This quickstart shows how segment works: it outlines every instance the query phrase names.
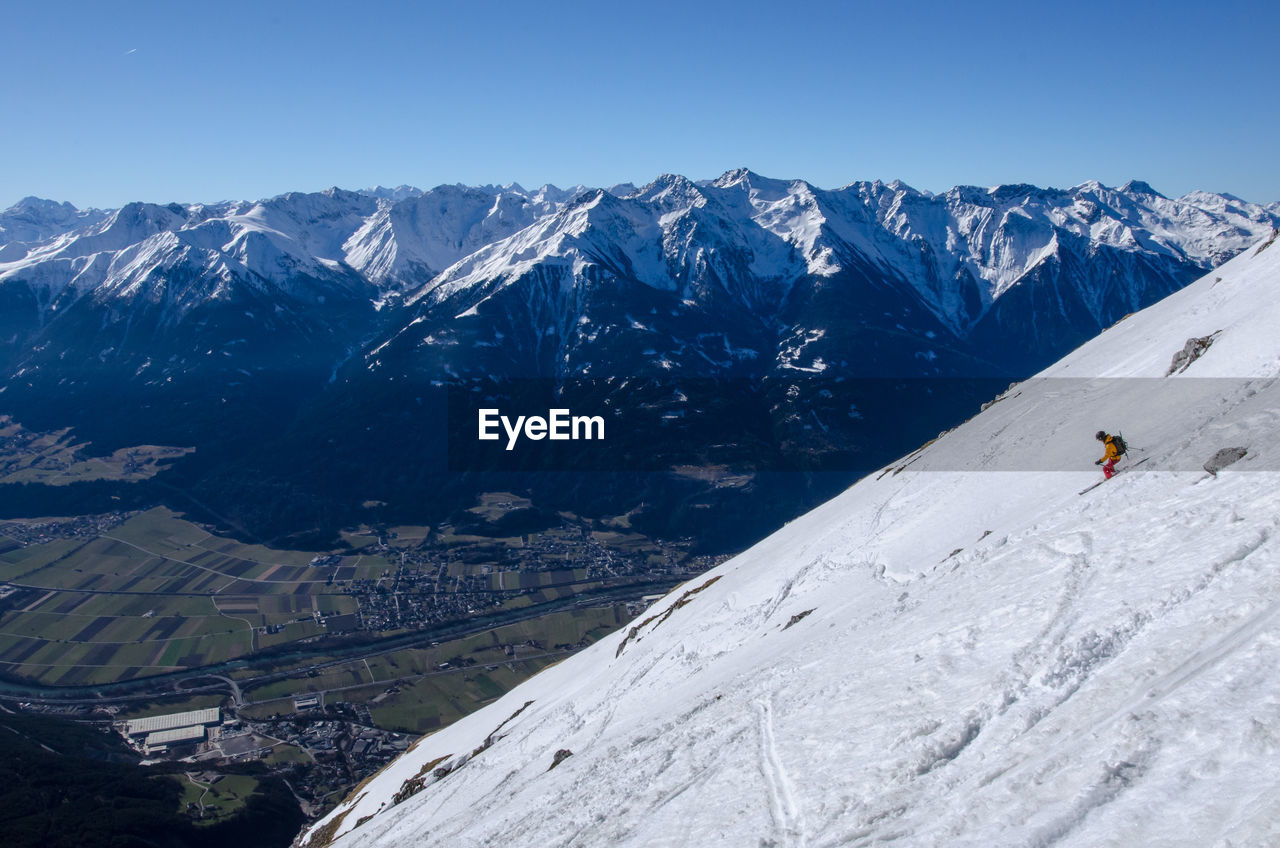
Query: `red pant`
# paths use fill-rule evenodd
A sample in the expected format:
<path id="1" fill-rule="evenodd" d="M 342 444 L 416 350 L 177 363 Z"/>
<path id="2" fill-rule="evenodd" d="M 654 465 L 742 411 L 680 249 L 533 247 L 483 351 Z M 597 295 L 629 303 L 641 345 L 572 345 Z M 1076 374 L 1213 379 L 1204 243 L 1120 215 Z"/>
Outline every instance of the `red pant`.
<path id="1" fill-rule="evenodd" d="M 1113 475 L 1115 471 L 1115 467 L 1116 459 L 1109 459 L 1102 467 L 1104 474 L 1104 479 L 1110 479 Z"/>

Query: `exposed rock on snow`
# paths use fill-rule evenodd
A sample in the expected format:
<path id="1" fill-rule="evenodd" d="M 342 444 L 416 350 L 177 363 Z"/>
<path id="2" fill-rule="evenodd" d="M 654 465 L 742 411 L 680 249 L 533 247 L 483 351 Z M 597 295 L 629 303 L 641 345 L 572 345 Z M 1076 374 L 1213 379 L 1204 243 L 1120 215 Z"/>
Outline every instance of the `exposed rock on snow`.
<path id="1" fill-rule="evenodd" d="M 1175 354 L 1167 372 L 1167 377 L 1184 371 L 1209 348 L 1218 333 L 1214 333 L 1207 336 L 1188 339 L 1182 350 Z"/>
<path id="2" fill-rule="evenodd" d="M 1217 472 L 1233 464 L 1243 458 L 1248 452 L 1246 448 L 1240 447 L 1231 447 L 1219 450 L 1203 466 L 1204 470 L 1212 475 L 1216 476 Z"/>

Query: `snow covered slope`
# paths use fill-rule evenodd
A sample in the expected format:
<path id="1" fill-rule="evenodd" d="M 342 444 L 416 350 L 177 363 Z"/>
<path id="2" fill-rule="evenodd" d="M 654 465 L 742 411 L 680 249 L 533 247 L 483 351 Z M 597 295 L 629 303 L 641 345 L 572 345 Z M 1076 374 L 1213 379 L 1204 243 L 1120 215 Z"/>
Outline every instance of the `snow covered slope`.
<path id="1" fill-rule="evenodd" d="M 1280 844 L 1280 341 L 1280 245 L 1251 248 L 1210 275 L 1109 330 L 1033 380 L 1013 387 L 986 411 L 656 603 L 631 626 L 538 676 L 499 701 L 416 744 L 301 838 L 307 846 L 687 845 L 1251 845 Z M 1141 467 L 1081 496 L 1078 492 L 1098 478 L 1094 430 L 1123 430 Z M 1192 336 L 1213 342 L 1188 368 L 1167 377 L 1172 358 Z M 1198 466 L 1226 446 L 1248 448 L 1245 458 L 1212 477 Z"/>

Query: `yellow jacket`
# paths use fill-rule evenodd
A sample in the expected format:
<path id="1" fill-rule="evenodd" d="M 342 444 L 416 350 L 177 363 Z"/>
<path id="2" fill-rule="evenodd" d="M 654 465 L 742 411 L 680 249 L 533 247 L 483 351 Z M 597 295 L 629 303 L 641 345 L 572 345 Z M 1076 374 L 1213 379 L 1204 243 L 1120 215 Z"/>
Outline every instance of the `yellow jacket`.
<path id="1" fill-rule="evenodd" d="M 1117 460 L 1121 455 L 1111 435 L 1107 435 L 1104 440 L 1105 448 L 1105 455 L 1099 462 L 1105 462 L 1109 460 Z"/>

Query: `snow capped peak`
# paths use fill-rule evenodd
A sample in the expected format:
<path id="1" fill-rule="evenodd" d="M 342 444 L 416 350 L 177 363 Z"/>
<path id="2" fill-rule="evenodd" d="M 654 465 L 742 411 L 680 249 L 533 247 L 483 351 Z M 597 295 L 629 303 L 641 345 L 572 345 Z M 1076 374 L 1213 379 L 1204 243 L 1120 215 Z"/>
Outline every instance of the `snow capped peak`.
<path id="1" fill-rule="evenodd" d="M 536 191 L 531 194 L 531 200 L 539 204 L 556 205 L 570 201 L 582 194 L 591 190 L 590 187 L 579 184 L 565 189 L 561 189 L 551 184 L 544 184 Z"/>
<path id="2" fill-rule="evenodd" d="M 753 176 L 752 172 L 746 167 L 739 167 L 726 172 L 711 182 L 711 185 L 720 188 L 727 188 L 745 182 L 749 182 Z"/>
<path id="3" fill-rule="evenodd" d="M 409 199 L 423 194 L 421 189 L 405 184 L 393 188 L 387 188 L 380 185 L 365 189 L 359 193 L 394 202 Z"/>
<path id="4" fill-rule="evenodd" d="M 648 195 L 674 188 L 681 190 L 696 190 L 697 186 L 689 179 L 681 175 L 669 173 L 665 173 L 660 175 L 640 190 Z"/>
<path id="5" fill-rule="evenodd" d="M 109 214 L 100 222 L 86 229 L 83 235 L 64 243 L 56 243 L 50 247 L 63 257 L 84 256 L 105 251 L 120 251 L 160 233 L 181 229 L 188 220 L 189 210 L 174 203 L 166 206 L 140 202 L 131 202 Z"/>
<path id="6" fill-rule="evenodd" d="M 926 192 L 921 192 L 909 185 L 897 179 L 894 179 L 885 185 L 891 192 L 903 192 L 911 194 L 915 194 L 925 196 L 932 196 Z M 879 185 L 880 183 L 877 179 L 876 184 Z"/>
<path id="7" fill-rule="evenodd" d="M 684 209 L 692 205 L 701 205 L 706 203 L 706 198 L 696 184 L 681 175 L 664 174 L 627 197 L 641 202 L 656 204 L 667 210 L 679 208 Z"/>
<path id="8" fill-rule="evenodd" d="M 1042 188 L 1028 184 L 1004 184 L 989 188 L 986 193 L 997 202 L 1003 203 L 1012 200 L 1026 201 L 1035 198 L 1046 198 L 1061 195 L 1065 192 L 1051 188 Z"/>
<path id="9" fill-rule="evenodd" d="M 0 245 L 15 243 L 38 243 L 67 232 L 92 226 L 105 218 L 108 213 L 97 209 L 80 210 L 69 203 L 28 196 L 0 213 Z"/>
<path id="10" fill-rule="evenodd" d="M 1151 187 L 1148 183 L 1138 180 L 1131 180 L 1118 190 L 1122 193 L 1133 195 L 1141 195 L 1158 198 L 1165 199 L 1164 196 Z"/>
<path id="11" fill-rule="evenodd" d="M 76 207 L 68 202 L 59 202 L 34 196 L 26 196 L 5 211 L 10 213 L 22 210 L 46 213 L 73 213 L 77 211 Z"/>
<path id="12" fill-rule="evenodd" d="M 1100 181 L 1090 179 L 1070 188 L 1069 192 L 1075 195 L 1079 195 L 1089 193 L 1095 193 L 1101 191 L 1109 191 Z"/>
<path id="13" fill-rule="evenodd" d="M 802 185 L 807 187 L 808 184 L 798 180 L 788 181 L 764 177 L 746 168 L 739 168 L 727 172 L 710 184 L 712 187 L 723 189 L 741 188 L 747 190 L 750 194 L 770 200 L 776 200 L 790 193 L 793 186 Z"/>
<path id="14" fill-rule="evenodd" d="M 348 238 L 343 247 L 347 263 L 379 284 L 393 283 L 402 287 L 421 286 L 463 258 L 532 224 L 541 217 L 555 214 L 563 205 L 565 192 L 546 186 L 531 194 L 513 184 L 505 188 L 441 185 L 419 195 L 402 200 L 372 215 Z"/>
<path id="15" fill-rule="evenodd" d="M 356 201 L 364 193 L 342 189 L 336 186 L 331 186 L 322 192 L 323 195 L 332 199 L 340 200 L 348 202 Z"/>
<path id="16" fill-rule="evenodd" d="M 1280 558 L 1280 438 L 1274 424 L 1280 389 L 1275 327 L 1280 318 L 1280 249 L 1261 243 L 1174 296 L 1128 319 L 1033 380 L 1011 387 L 982 413 L 657 602 L 629 626 L 537 676 L 493 704 L 421 740 L 301 837 L 305 848 L 441 844 L 629 846 L 794 844 L 1017 845 L 1260 845 L 1272 842 L 1280 809 L 1275 766 L 1280 621 L 1274 565 Z M 1092 491 L 1098 427 L 1123 431 L 1133 455 L 1121 475 Z M 1207 351 L 1183 375 L 1163 376 L 1189 334 L 1213 336 Z M 1243 448 L 1243 459 L 1212 477 L 1199 466 L 1227 446 Z"/>
<path id="17" fill-rule="evenodd" d="M 573 195 L 566 205 L 566 208 L 598 204 L 602 202 L 607 202 L 611 203 L 618 199 L 603 189 L 597 188 L 586 188 Z"/>

